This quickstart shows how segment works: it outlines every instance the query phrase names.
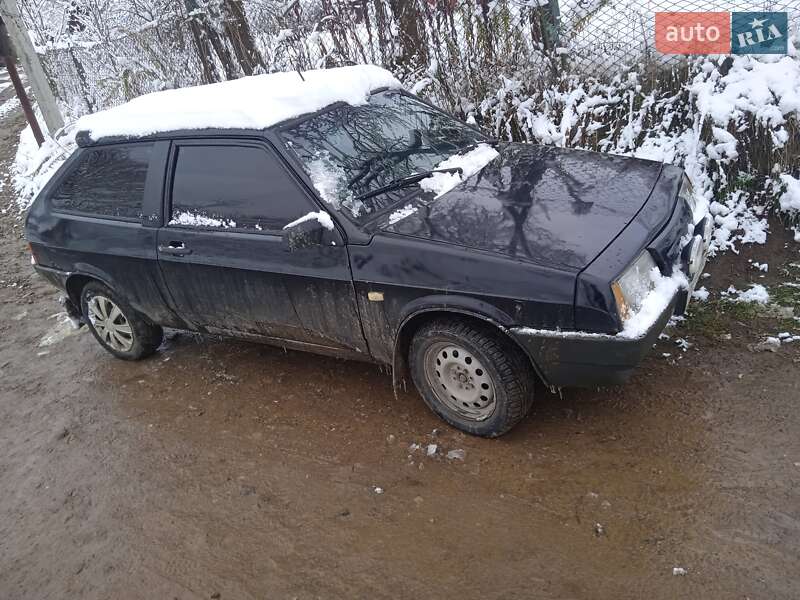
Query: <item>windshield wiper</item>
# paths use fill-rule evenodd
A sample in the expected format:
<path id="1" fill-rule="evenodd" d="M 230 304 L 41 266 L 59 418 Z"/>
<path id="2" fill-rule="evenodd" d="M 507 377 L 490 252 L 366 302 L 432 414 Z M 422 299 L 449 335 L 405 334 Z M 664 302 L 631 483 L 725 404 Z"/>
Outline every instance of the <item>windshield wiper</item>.
<path id="1" fill-rule="evenodd" d="M 463 174 L 463 169 L 460 167 L 454 167 L 452 168 L 430 170 L 416 173 L 393 181 L 387 184 L 370 191 L 357 196 L 355 200 L 363 200 L 394 190 L 400 189 L 416 183 L 437 173 L 456 173 Z"/>

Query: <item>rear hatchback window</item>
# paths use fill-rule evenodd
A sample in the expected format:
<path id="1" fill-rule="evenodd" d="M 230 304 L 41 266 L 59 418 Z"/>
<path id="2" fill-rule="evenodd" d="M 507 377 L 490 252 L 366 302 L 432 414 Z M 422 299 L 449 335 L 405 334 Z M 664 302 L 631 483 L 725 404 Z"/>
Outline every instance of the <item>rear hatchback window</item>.
<path id="1" fill-rule="evenodd" d="M 80 163 L 61 183 L 49 199 L 53 210 L 59 211 L 125 220 L 140 220 L 142 213 L 142 204 L 148 167 L 153 146 L 151 142 L 94 148 L 86 151 Z"/>

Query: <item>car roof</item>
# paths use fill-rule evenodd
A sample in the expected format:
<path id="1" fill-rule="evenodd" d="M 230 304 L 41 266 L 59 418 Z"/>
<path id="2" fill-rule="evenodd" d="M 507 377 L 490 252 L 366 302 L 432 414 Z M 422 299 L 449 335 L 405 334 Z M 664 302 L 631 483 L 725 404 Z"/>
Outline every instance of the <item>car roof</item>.
<path id="1" fill-rule="evenodd" d="M 246 77 L 226 82 L 156 92 L 136 98 L 124 104 L 82 117 L 78 120 L 76 139 L 80 145 L 87 146 L 103 142 L 154 139 L 169 139 L 199 132 L 224 131 L 229 133 L 261 131 L 283 122 L 312 113 L 339 102 L 355 105 L 367 103 L 370 93 L 381 88 L 402 88 L 401 84 L 388 71 L 373 65 L 353 66 L 297 72 L 286 72 Z"/>

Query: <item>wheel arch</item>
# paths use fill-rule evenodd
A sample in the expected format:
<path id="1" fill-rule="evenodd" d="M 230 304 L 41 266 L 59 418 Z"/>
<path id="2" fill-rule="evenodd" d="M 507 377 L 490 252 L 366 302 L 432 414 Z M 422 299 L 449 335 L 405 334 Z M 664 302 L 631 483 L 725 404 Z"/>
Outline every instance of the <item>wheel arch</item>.
<path id="1" fill-rule="evenodd" d="M 104 279 L 94 274 L 88 274 L 81 272 L 69 274 L 65 282 L 65 289 L 69 299 L 78 310 L 82 313 L 82 309 L 81 294 L 86 285 L 91 282 L 97 282 L 107 286 L 112 287 Z"/>
<path id="2" fill-rule="evenodd" d="M 407 358 L 413 336 L 423 326 L 437 319 L 445 317 L 454 317 L 474 322 L 483 327 L 488 326 L 499 332 L 526 356 L 537 377 L 542 381 L 546 383 L 542 372 L 534 359 L 525 347 L 509 334 L 508 327 L 510 319 L 506 318 L 502 322 L 495 317 L 461 306 L 430 306 L 417 309 L 411 312 L 402 320 L 395 336 L 392 363 L 392 378 L 395 395 L 400 387 L 406 389 L 406 382 L 410 380 L 410 371 Z"/>

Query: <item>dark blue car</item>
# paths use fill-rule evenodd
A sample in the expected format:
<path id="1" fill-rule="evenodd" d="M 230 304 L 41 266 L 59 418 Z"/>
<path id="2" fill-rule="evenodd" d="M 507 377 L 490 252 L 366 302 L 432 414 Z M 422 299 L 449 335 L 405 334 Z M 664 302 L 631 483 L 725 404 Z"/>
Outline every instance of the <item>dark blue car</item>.
<path id="1" fill-rule="evenodd" d="M 536 378 L 553 387 L 616 384 L 626 380 L 673 315 L 683 312 L 705 261 L 711 228 L 681 169 L 655 162 L 537 145 L 498 142 L 401 89 L 377 89 L 359 106 L 340 102 L 266 128 L 184 129 L 138 136 L 77 135 L 79 147 L 37 198 L 29 212 L 26 231 L 37 272 L 64 291 L 67 310 L 88 326 L 102 347 L 121 359 L 141 359 L 158 350 L 165 327 L 246 338 L 286 347 L 392 365 L 395 386 L 411 379 L 430 408 L 455 427 L 480 436 L 500 436 L 523 418 L 531 405 Z"/>

